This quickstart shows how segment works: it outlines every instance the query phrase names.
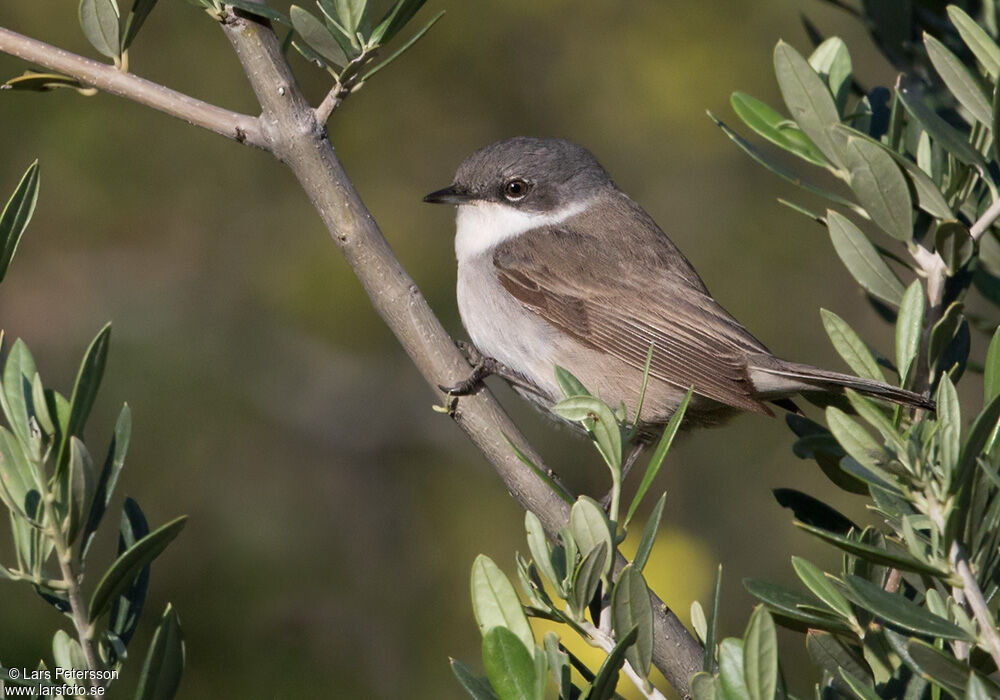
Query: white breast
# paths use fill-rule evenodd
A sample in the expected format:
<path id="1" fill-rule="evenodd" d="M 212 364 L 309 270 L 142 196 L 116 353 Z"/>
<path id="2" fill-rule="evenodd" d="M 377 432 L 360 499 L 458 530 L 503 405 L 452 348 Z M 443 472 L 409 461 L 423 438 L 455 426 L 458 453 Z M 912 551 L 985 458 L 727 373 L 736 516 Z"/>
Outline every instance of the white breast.
<path id="1" fill-rule="evenodd" d="M 493 249 L 502 242 L 538 227 L 558 223 L 584 211 L 591 202 L 581 202 L 549 214 L 531 214 L 502 204 L 480 202 L 459 206 L 457 215 L 456 254 L 458 260 L 457 300 L 462 321 L 473 342 L 479 350 L 529 379 L 534 384 L 554 398 L 560 395 L 553 375 L 561 338 L 559 331 L 535 314 L 525 308 L 499 284 L 493 262 Z"/>

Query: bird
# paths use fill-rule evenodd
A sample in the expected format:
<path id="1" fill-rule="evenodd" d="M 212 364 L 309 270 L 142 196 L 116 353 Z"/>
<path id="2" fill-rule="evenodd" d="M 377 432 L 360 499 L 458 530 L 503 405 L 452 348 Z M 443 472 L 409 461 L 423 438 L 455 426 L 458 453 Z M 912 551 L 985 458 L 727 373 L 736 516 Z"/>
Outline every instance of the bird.
<path id="1" fill-rule="evenodd" d="M 563 395 L 555 374 L 558 366 L 575 376 L 588 391 L 612 407 L 624 406 L 640 431 L 651 440 L 661 432 L 690 389 L 692 393 L 684 418 L 684 427 L 715 426 L 741 412 L 774 416 L 771 405 L 798 411 L 790 397 L 800 394 L 837 395 L 847 389 L 904 406 L 934 410 L 931 398 L 895 386 L 776 357 L 715 300 L 690 262 L 644 209 L 620 189 L 589 149 L 565 139 L 522 137 L 501 140 L 475 152 L 461 163 L 450 185 L 424 196 L 424 202 L 456 206 L 457 302 L 462 322 L 472 342 L 476 364 L 468 379 L 444 388 L 454 395 L 473 393 L 488 374 L 500 374 L 523 396 L 549 414 Z M 648 360 L 648 376 L 640 414 L 636 415 Z"/>

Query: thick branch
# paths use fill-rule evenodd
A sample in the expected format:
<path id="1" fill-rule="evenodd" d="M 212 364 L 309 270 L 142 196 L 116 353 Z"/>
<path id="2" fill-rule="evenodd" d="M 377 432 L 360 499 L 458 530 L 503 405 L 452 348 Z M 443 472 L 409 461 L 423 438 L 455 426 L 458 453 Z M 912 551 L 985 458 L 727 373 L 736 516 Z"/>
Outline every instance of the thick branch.
<path id="1" fill-rule="evenodd" d="M 218 107 L 102 63 L 88 59 L 0 27 L 0 52 L 12 55 L 54 71 L 77 79 L 84 84 L 139 103 L 224 136 L 260 148 L 265 147 L 257 118 Z"/>
<path id="2" fill-rule="evenodd" d="M 431 387 L 454 384 L 468 373 L 470 368 L 412 280 L 394 256 L 383 235 L 342 168 L 313 109 L 307 104 L 281 51 L 279 41 L 270 28 L 251 19 L 232 15 L 224 26 L 263 109 L 261 127 L 268 149 L 291 168 L 378 311 Z M 569 508 L 537 474 L 520 462 L 504 438 L 505 434 L 538 465 L 541 461 L 488 391 L 461 399 L 454 419 L 491 462 L 514 497 L 538 517 L 551 536 L 568 522 Z M 680 694 L 689 695 L 689 677 L 701 668 L 702 648 L 672 612 L 654 596 L 654 662 Z M 620 569 L 625 560 L 619 555 L 616 567 Z"/>

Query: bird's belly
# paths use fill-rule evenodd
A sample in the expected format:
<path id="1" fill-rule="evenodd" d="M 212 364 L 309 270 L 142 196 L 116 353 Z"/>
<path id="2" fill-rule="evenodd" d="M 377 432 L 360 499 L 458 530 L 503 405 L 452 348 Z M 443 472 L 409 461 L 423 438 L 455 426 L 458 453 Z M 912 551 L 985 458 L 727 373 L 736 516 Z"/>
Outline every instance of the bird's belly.
<path id="1" fill-rule="evenodd" d="M 537 388 L 551 404 L 561 396 L 555 378 L 559 340 L 558 331 L 514 299 L 500 286 L 491 270 L 492 262 L 488 258 L 480 264 L 475 260 L 459 265 L 457 296 L 459 311 L 464 326 L 476 348 L 483 354 L 493 358 L 520 375 Z"/>

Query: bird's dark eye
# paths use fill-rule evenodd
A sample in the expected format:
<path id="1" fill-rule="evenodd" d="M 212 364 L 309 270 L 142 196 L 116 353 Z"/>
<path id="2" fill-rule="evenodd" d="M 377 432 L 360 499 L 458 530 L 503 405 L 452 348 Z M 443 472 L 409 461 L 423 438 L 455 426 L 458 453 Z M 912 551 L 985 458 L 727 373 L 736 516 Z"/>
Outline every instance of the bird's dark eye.
<path id="1" fill-rule="evenodd" d="M 504 184 L 503 193 L 506 199 L 510 201 L 517 201 L 523 199 L 527 194 L 530 189 L 530 183 L 520 178 L 514 178 L 509 180 Z"/>

